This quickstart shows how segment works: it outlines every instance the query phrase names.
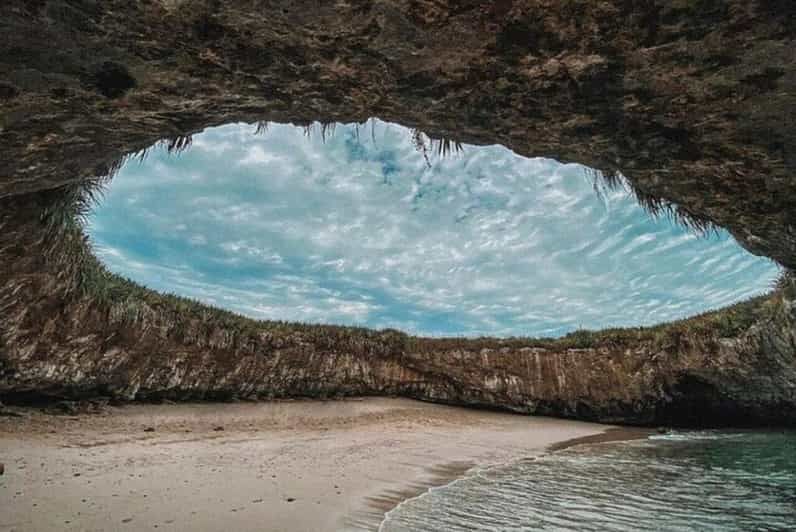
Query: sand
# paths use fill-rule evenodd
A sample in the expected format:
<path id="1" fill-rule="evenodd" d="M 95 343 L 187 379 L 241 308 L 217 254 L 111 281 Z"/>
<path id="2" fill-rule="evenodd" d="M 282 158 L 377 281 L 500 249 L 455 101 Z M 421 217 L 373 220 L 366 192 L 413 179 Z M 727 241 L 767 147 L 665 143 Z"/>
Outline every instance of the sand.
<path id="1" fill-rule="evenodd" d="M 601 436 L 609 426 L 458 408 L 399 399 L 369 398 L 337 401 L 295 401 L 264 403 L 146 405 L 110 407 L 100 414 L 58 417 L 30 410 L 21 417 L 0 417 L 0 461 L 6 465 L 0 480 L 0 531 L 287 531 L 376 530 L 385 512 L 403 500 L 462 475 L 470 468 L 536 455 L 567 441 Z"/>

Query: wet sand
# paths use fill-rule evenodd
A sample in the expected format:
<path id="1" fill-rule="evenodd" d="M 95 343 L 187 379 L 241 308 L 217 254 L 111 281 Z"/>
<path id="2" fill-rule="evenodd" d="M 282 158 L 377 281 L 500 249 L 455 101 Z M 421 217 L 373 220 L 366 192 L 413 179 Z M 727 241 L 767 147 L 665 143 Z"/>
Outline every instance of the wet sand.
<path id="1" fill-rule="evenodd" d="M 623 431 L 604 434 L 609 427 L 604 425 L 458 408 L 399 399 L 371 398 L 355 400 L 217 404 L 136 405 L 107 408 L 102 414 L 55 416 L 29 410 L 21 417 L 0 417 L 0 461 L 6 465 L 0 480 L 0 531 L 128 531 L 151 530 L 184 531 L 294 531 L 376 530 L 385 512 L 401 501 L 464 474 L 469 468 L 540 454 L 547 449 L 584 438 L 631 437 Z"/>

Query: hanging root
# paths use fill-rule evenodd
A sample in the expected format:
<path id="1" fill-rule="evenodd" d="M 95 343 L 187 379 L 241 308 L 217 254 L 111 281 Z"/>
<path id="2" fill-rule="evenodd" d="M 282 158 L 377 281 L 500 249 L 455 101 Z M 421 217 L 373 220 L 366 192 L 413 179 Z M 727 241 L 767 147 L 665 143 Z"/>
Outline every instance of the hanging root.
<path id="1" fill-rule="evenodd" d="M 192 135 L 179 135 L 174 137 L 168 138 L 161 141 L 161 144 L 165 146 L 169 154 L 176 153 L 180 153 L 188 149 L 192 143 Z"/>
<path id="2" fill-rule="evenodd" d="M 586 168 L 585 171 L 588 178 L 592 181 L 595 191 L 599 197 L 603 198 L 606 190 L 626 189 L 632 192 L 640 206 L 653 218 L 660 218 L 665 217 L 703 236 L 717 233 L 719 228 L 707 217 L 692 212 L 667 200 L 639 190 L 633 183 L 628 180 L 618 171 L 603 172 L 592 168 Z"/>
<path id="3" fill-rule="evenodd" d="M 423 132 L 418 129 L 413 129 L 411 132 L 411 136 L 412 142 L 416 150 L 417 151 L 422 154 L 425 160 L 427 167 L 431 168 L 430 160 L 428 154 L 428 147 L 426 143 L 426 137 Z"/>
<path id="4" fill-rule="evenodd" d="M 434 138 L 418 129 L 412 129 L 411 134 L 412 142 L 416 150 L 423 155 L 427 166 L 431 168 L 429 153 L 435 153 L 439 159 L 463 151 L 462 144 L 454 140 L 447 138 Z"/>
<path id="5" fill-rule="evenodd" d="M 436 146 L 435 150 L 438 157 L 445 157 L 463 151 L 462 143 L 447 138 L 435 139 L 431 138 L 432 146 Z"/>

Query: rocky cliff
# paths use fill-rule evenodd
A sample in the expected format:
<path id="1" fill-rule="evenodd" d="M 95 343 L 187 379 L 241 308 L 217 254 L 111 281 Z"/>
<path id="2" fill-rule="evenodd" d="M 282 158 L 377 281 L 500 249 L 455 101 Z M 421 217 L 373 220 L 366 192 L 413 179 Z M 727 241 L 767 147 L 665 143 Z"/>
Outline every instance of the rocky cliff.
<path id="1" fill-rule="evenodd" d="M 0 359 L 0 397 L 9 402 L 106 397 L 125 400 L 266 398 L 398 394 L 433 401 L 618 423 L 720 425 L 796 423 L 796 282 L 785 277 L 772 295 L 684 321 L 657 327 L 574 334 L 561 340 L 499 339 L 423 339 L 392 331 L 254 321 L 176 297 L 157 294 L 108 273 L 89 252 L 78 224 L 71 223 L 71 214 L 54 198 L 37 195 L 4 200 L 0 218 L 0 259 L 6 268 L 1 275 L 0 306 L 3 313 L 2 355 Z"/>
<path id="2" fill-rule="evenodd" d="M 400 0 L 336 2 L 260 0 L 7 0 L 0 11 L 0 399 L 109 394 L 132 399 L 395 393 L 433 400 L 630 423 L 794 422 L 794 295 L 789 277 L 769 299 L 651 330 L 607 332 L 554 342 L 523 340 L 431 341 L 396 332 L 255 322 L 137 287 L 105 272 L 88 250 L 76 219 L 94 178 L 111 174 L 125 157 L 164 139 L 178 145 L 202 128 L 234 121 L 361 121 L 373 115 L 420 129 L 431 136 L 474 143 L 502 143 L 521 154 L 585 163 L 610 179 L 621 172 L 651 212 L 669 211 L 697 228 L 715 224 L 729 229 L 742 245 L 791 269 L 796 267 L 796 7 L 788 0 L 499 0 Z"/>

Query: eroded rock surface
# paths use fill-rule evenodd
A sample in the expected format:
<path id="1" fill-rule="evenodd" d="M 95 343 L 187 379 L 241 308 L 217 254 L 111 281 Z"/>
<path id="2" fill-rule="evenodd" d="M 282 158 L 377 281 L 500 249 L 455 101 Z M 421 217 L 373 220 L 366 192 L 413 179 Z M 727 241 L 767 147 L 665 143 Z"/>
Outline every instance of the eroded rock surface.
<path id="1" fill-rule="evenodd" d="M 0 396 L 108 394 L 128 398 L 254 396 L 395 393 L 435 400 L 622 422 L 723 421 L 792 422 L 794 409 L 794 317 L 792 288 L 775 292 L 753 321 L 726 337 L 714 322 L 597 344 L 579 349 L 491 341 L 449 344 L 413 339 L 402 334 L 327 327 L 258 325 L 141 290 L 126 290 L 123 283 L 100 274 L 58 199 L 70 193 L 64 187 L 110 173 L 126 154 L 215 125 L 237 121 L 362 121 L 372 115 L 421 129 L 432 136 L 474 143 L 502 143 L 521 154 L 582 163 L 611 175 L 621 171 L 652 210 L 673 201 L 687 220 L 724 226 L 749 250 L 796 268 L 796 6 L 787 0 L 526 0 L 474 1 L 402 0 L 335 2 L 235 0 L 6 0 L 0 8 L 0 306 Z"/>
<path id="2" fill-rule="evenodd" d="M 36 204 L 44 200 L 37 196 L 0 201 L 0 259 L 4 265 L 0 303 L 3 313 L 3 350 L 0 359 L 0 396 L 12 401 L 105 396 L 123 400 L 194 399 L 260 399 L 297 396 L 400 395 L 433 401 L 620 423 L 722 425 L 796 423 L 796 284 L 788 280 L 769 298 L 659 328 L 605 332 L 574 341 L 423 339 L 393 331 L 257 322 L 183 300 L 128 286 L 111 274 L 98 283 L 90 255 L 83 246 L 80 232 L 41 218 Z"/>
<path id="3" fill-rule="evenodd" d="M 321 3 L 313 1 L 189 0 L 109 1 L 10 0 L 3 3 L 0 21 L 0 197 L 46 189 L 107 172 L 124 154 L 145 148 L 162 139 L 233 121 L 361 121 L 373 116 L 423 129 L 430 134 L 475 143 L 501 143 L 523 155 L 552 157 L 564 162 L 579 162 L 608 173 L 622 171 L 646 199 L 674 201 L 689 215 L 725 226 L 750 250 L 796 268 L 796 47 L 796 6 L 788 0 L 508 0 L 499 2 L 398 0 Z"/>

